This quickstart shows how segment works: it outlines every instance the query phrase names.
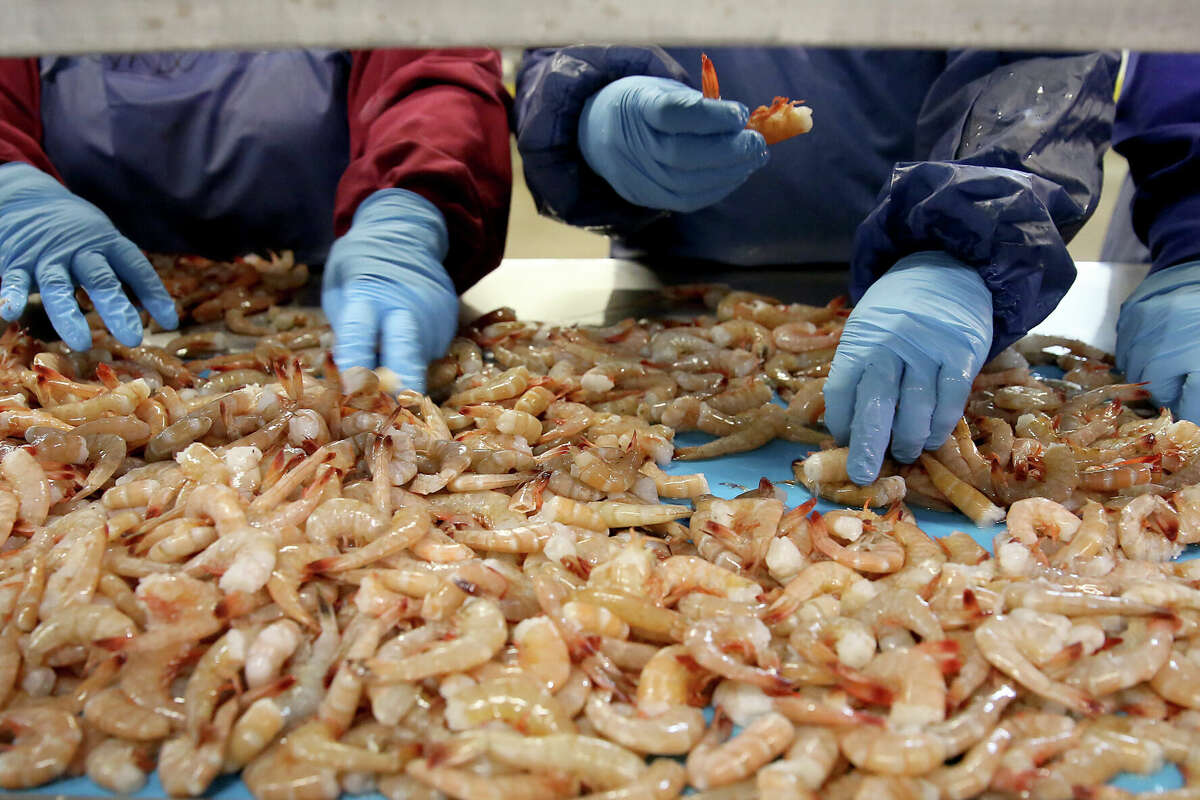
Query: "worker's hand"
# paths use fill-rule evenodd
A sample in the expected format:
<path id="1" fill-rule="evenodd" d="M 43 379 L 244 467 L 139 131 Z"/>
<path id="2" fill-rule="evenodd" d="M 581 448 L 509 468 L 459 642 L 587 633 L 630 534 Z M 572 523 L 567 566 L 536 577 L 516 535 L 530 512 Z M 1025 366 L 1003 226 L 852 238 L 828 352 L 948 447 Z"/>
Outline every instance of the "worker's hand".
<path id="1" fill-rule="evenodd" d="M 971 386 L 990 349 L 993 327 L 992 295 L 977 272 L 942 252 L 921 252 L 903 258 L 869 288 L 847 320 L 824 387 L 826 425 L 839 442 L 849 441 L 848 473 L 852 481 L 862 486 L 876 480 L 890 439 L 893 457 L 902 462 L 913 462 L 924 449 L 936 449 L 944 443 L 962 415 Z"/>
<path id="2" fill-rule="evenodd" d="M 141 343 L 143 331 L 139 315 L 122 288 L 121 281 L 127 284 L 161 327 L 173 330 L 178 324 L 174 303 L 148 260 L 135 245 L 119 233 L 105 214 L 93 205 L 75 195 L 51 177 L 29 164 L 16 162 L 0 165 L 0 317 L 9 322 L 21 316 L 34 283 L 55 331 L 71 349 L 79 351 L 91 348 L 91 331 L 75 299 L 75 284 L 82 286 L 115 339 L 130 347 Z"/>
<path id="3" fill-rule="evenodd" d="M 406 388 L 425 391 L 427 364 L 444 353 L 457 328 L 458 297 L 442 262 L 448 250 L 448 235 L 443 215 L 432 203 L 415 193 L 400 189 L 382 189 L 371 195 L 357 209 L 350 230 L 335 242 L 326 261 L 321 303 L 335 334 L 334 357 L 339 368 L 384 366 L 398 374 Z"/>
<path id="4" fill-rule="evenodd" d="M 762 135 L 745 129 L 749 111 L 740 103 L 703 98 L 702 93 L 674 80 L 644 76 L 631 76 L 613 82 L 586 101 L 579 123 L 579 144 L 585 160 L 592 170 L 604 178 L 622 198 L 638 206 L 688 213 L 712 205 L 738 188 L 770 158 Z"/>
<path id="5" fill-rule="evenodd" d="M 1168 268 L 1149 275 L 1122 305 L 1117 325 L 1116 364 L 1130 382 L 1145 381 L 1155 403 L 1170 408 L 1176 417 L 1200 423 L 1200 321 L 1200 259 Z"/>

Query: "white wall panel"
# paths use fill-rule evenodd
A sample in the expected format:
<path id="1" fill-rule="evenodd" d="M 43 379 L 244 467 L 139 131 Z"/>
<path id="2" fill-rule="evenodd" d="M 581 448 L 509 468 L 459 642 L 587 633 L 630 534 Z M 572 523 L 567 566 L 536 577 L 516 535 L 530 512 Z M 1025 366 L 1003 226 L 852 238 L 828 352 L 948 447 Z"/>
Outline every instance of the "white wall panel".
<path id="1" fill-rule="evenodd" d="M 1200 46 L 1200 3 L 1196 0 L 771 0 L 468 0 L 461 2 L 393 0 L 0 0 L 0 55 L 20 55 L 184 49 L 328 46 L 343 47 L 472 45 L 513 46 L 575 42 L 736 43 L 886 46 L 982 46 L 998 48 L 1192 50 Z"/>

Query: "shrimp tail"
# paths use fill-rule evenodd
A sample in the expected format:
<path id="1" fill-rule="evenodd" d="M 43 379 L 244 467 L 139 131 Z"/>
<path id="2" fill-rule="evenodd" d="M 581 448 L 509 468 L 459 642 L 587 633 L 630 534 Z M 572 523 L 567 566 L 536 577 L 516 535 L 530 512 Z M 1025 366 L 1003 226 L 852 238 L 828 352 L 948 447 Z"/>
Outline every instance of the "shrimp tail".
<path id="1" fill-rule="evenodd" d="M 960 671 L 963 665 L 963 661 L 960 655 L 960 644 L 952 639 L 939 640 L 941 641 L 924 642 L 916 647 L 934 658 L 938 663 L 943 675 L 953 675 Z"/>
<path id="2" fill-rule="evenodd" d="M 889 706 L 894 702 L 894 693 L 889 689 L 869 679 L 857 671 L 839 664 L 836 670 L 838 677 L 838 685 L 848 694 L 864 702 L 872 705 Z"/>
<path id="3" fill-rule="evenodd" d="M 712 62 L 706 54 L 702 54 L 702 93 L 705 98 L 714 99 L 720 99 L 720 95 L 719 84 L 716 71 Z"/>

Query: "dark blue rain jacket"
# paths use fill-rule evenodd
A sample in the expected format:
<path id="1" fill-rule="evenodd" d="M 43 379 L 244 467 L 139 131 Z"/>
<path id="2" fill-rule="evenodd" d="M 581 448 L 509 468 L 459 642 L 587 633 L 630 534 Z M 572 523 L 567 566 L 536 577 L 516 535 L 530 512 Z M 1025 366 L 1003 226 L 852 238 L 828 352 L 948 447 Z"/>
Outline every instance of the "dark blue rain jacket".
<path id="1" fill-rule="evenodd" d="M 45 152 L 72 191 L 104 208 L 118 229 L 145 249 L 162 252 L 200 252 L 215 257 L 240 255 L 264 246 L 293 249 L 300 260 L 322 261 L 334 237 L 335 191 L 350 159 L 346 93 L 351 65 L 350 53 L 322 51 L 220 52 L 42 58 L 41 105 Z"/>
<path id="2" fill-rule="evenodd" d="M 527 53 L 517 81 L 516 127 L 527 181 L 542 214 L 612 235 L 615 255 L 710 260 L 746 266 L 850 262 L 852 300 L 905 254 L 928 249 L 943 250 L 977 268 L 992 293 L 995 312 L 993 354 L 1048 316 L 1071 284 L 1076 272 L 1065 245 L 1094 211 L 1101 185 L 1101 158 L 1111 136 L 1117 54 L 1048 55 L 1022 53 L 740 48 L 706 48 L 718 71 L 723 96 L 753 108 L 780 94 L 803 100 L 813 109 L 814 131 L 773 146 L 771 162 L 723 201 L 694 213 L 668 213 L 629 204 L 586 165 L 578 146 L 577 127 L 584 102 L 606 84 L 630 75 L 653 75 L 699 86 L 700 49 L 576 46 Z"/>
<path id="3" fill-rule="evenodd" d="M 1150 248 L 1152 271 L 1200 258 L 1200 54 L 1133 54 L 1130 59 L 1118 105 L 1114 134 L 1114 148 L 1127 159 L 1135 188 L 1131 219 L 1138 238 Z"/>

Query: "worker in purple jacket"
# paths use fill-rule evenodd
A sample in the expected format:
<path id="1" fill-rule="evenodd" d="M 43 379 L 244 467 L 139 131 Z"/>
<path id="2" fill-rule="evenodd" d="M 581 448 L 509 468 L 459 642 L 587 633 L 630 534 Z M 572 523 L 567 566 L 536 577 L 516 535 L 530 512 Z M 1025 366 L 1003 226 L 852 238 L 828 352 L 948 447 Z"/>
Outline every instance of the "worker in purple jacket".
<path id="1" fill-rule="evenodd" d="M 699 258 L 742 266 L 849 262 L 852 311 L 825 384 L 826 425 L 850 449 L 849 476 L 860 485 L 875 480 L 890 442 L 892 456 L 905 463 L 944 443 L 960 417 L 974 377 L 983 363 L 1046 317 L 1070 286 L 1076 273 L 1065 244 L 1094 211 L 1101 183 L 1100 159 L 1111 135 L 1116 54 L 1045 55 L 1022 53 L 739 48 L 705 48 L 718 70 L 723 100 L 704 99 L 698 91 L 702 49 L 574 46 L 529 53 L 517 77 L 516 126 L 527 180 L 541 213 L 612 235 L 615 255 Z M 802 98 L 814 110 L 813 132 L 767 148 L 760 134 L 745 129 L 748 108 L 776 95 Z"/>
<path id="2" fill-rule="evenodd" d="M 1114 148 L 1127 159 L 1134 186 L 1132 221 L 1137 237 L 1150 249 L 1151 273 L 1122 305 L 1117 327 L 1117 364 L 1130 381 L 1146 381 L 1154 400 L 1180 416 L 1200 423 L 1200 56 L 1187 54 L 1135 54 L 1130 58 L 1114 124 Z"/>

